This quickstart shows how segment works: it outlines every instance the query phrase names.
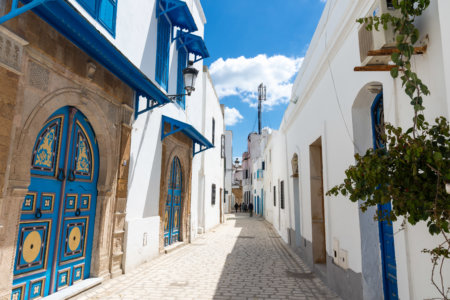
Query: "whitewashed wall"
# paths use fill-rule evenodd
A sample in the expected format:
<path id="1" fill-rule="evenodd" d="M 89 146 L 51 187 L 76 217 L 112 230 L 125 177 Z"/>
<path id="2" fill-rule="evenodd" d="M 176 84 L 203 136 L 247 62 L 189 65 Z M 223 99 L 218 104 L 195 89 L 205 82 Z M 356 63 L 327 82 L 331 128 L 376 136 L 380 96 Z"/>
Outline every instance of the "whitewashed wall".
<path id="1" fill-rule="evenodd" d="M 156 10 L 157 0 L 119 0 L 117 6 L 116 33 L 114 37 L 100 24 L 87 13 L 81 5 L 75 0 L 68 0 L 84 17 L 94 25 L 97 30 L 101 33 L 121 52 L 150 79 L 154 81 L 155 77 L 156 63 L 157 25 Z M 192 14 L 199 30 L 192 34 L 203 36 L 206 19 L 203 10 L 199 0 L 185 0 Z M 177 58 L 176 43 L 172 43 L 170 53 L 170 60 L 169 69 L 176 74 L 177 66 Z M 176 94 L 176 76 L 169 76 L 169 93 Z"/>
<path id="2" fill-rule="evenodd" d="M 126 231 L 124 263 L 126 272 L 159 254 L 159 198 L 161 174 L 161 158 L 162 154 L 161 133 L 161 116 L 165 115 L 192 125 L 199 131 L 204 133 L 204 115 L 209 112 L 198 108 L 202 106 L 204 95 L 204 77 L 202 60 L 193 65 L 199 72 L 195 90 L 190 97 L 186 97 L 186 109 L 184 110 L 177 104 L 169 104 L 141 115 L 134 121 L 132 135 L 126 223 Z M 115 40 L 105 34 L 118 49 L 123 53 L 153 81 L 155 74 L 157 20 L 155 11 L 157 3 L 153 0 L 141 1 L 121 0 L 118 5 L 117 28 Z M 199 31 L 194 34 L 202 36 L 206 20 L 198 0 L 190 0 L 186 2 L 193 15 Z M 171 48 L 169 80 L 169 93 L 176 94 L 177 70 L 177 56 L 176 43 L 172 43 Z M 191 203 L 191 224 L 197 224 L 198 216 L 198 178 L 192 176 Z M 193 171 L 197 170 L 201 157 L 198 155 L 193 158 Z M 82 8 L 74 4 L 88 19 L 88 15 L 84 13 Z M 192 226 L 192 233 L 197 232 L 197 226 Z M 104 32 L 99 24 L 97 29 Z"/>
<path id="3" fill-rule="evenodd" d="M 266 170 L 264 176 L 264 190 L 266 190 L 266 195 L 264 208 L 267 213 L 266 220 L 271 223 L 286 243 L 289 241 L 288 230 L 291 226 L 290 221 L 290 209 L 288 189 L 286 162 L 286 150 L 285 137 L 280 131 L 273 131 L 268 139 L 267 146 L 265 150 L 265 156 L 267 157 L 266 166 Z M 280 187 L 281 181 L 284 181 L 285 197 L 285 206 L 283 210 L 280 205 Z M 276 204 L 274 207 L 273 190 L 274 185 L 276 188 Z"/>
<path id="4" fill-rule="evenodd" d="M 233 136 L 233 132 L 230 130 L 225 130 L 225 155 L 226 159 L 225 182 L 225 190 L 228 192 L 226 196 L 225 194 L 224 212 L 227 213 L 231 212 L 232 208 L 231 206 L 235 204 L 232 200 L 232 186 L 233 166 L 232 143 Z"/>
<path id="5" fill-rule="evenodd" d="M 343 181 L 345 169 L 354 162 L 353 155 L 367 145 L 367 137 L 370 133 L 367 118 L 361 117 L 360 112 L 368 109 L 375 96 L 367 92 L 365 87 L 370 83 L 377 82 L 383 84 L 384 98 L 385 120 L 395 125 L 411 126 L 412 109 L 402 89 L 400 80 L 393 80 L 387 72 L 354 72 L 352 67 L 360 65 L 358 41 L 358 24 L 353 20 L 367 14 L 373 1 L 340 0 L 328 2 L 292 91 L 292 98 L 298 102 L 290 102 L 279 131 L 286 136 L 287 146 L 286 158 L 290 161 L 294 153 L 298 153 L 300 170 L 300 199 L 302 236 L 311 241 L 311 204 L 309 171 L 309 147 L 317 138 L 322 137 L 323 170 L 324 174 L 323 183 L 325 192 L 333 186 Z M 429 35 L 428 51 L 424 56 L 414 56 L 413 65 L 430 89 L 432 95 L 425 98 L 426 116 L 430 121 L 439 115 L 449 116 L 449 79 L 450 67 L 448 53 L 450 38 L 450 24 L 445 12 L 450 11 L 449 1 L 444 0 L 432 1 L 427 13 L 417 20 L 422 36 Z M 400 299 L 425 299 L 439 296 L 430 282 L 431 266 L 429 256 L 421 253 L 421 249 L 433 247 L 439 243 L 439 238 L 429 236 L 423 223 L 413 226 L 407 225 L 405 230 L 398 231 L 401 220 L 394 225 L 397 270 L 399 295 Z M 362 272 L 363 254 L 361 248 L 360 217 L 357 204 L 351 202 L 344 197 L 325 197 L 326 242 L 328 255 L 332 256 L 333 238 L 339 241 L 340 248 L 348 252 L 348 267 L 356 273 Z M 445 278 L 450 278 L 450 269 L 447 265 Z M 290 198 L 293 194 L 291 183 L 289 190 Z"/>
<path id="6" fill-rule="evenodd" d="M 196 176 L 198 179 L 197 183 L 192 182 L 193 189 L 198 186 L 198 196 L 199 202 L 197 207 L 198 215 L 198 226 L 207 231 L 220 223 L 220 205 L 223 210 L 224 176 L 224 162 L 221 156 L 221 135 L 225 133 L 224 120 L 224 115 L 206 65 L 203 69 L 203 108 L 205 112 L 203 116 L 204 124 L 204 130 L 202 133 L 208 140 L 212 141 L 212 120 L 214 117 L 215 123 L 215 135 L 214 148 L 197 155 L 199 157 L 193 165 L 193 180 Z M 216 184 L 216 195 L 215 204 L 213 205 L 211 196 L 212 188 L 212 184 Z"/>

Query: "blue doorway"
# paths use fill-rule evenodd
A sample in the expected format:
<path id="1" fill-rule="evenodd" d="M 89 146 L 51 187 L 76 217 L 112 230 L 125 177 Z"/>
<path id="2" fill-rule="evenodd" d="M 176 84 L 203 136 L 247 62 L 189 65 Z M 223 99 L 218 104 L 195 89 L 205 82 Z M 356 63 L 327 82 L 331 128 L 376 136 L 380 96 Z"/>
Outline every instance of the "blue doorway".
<path id="1" fill-rule="evenodd" d="M 382 268 L 384 296 L 385 299 L 398 299 L 398 293 L 396 273 L 396 263 L 394 241 L 392 223 L 387 221 L 379 221 L 379 232 Z M 384 132 L 384 119 L 383 94 L 379 93 L 376 97 L 372 105 L 371 110 L 372 125 L 373 145 L 374 149 L 381 149 L 385 148 L 383 136 Z M 391 211 L 391 202 L 383 205 L 378 205 L 377 209 L 385 215 L 389 214 Z"/>
<path id="2" fill-rule="evenodd" d="M 46 296 L 89 277 L 96 207 L 99 155 L 94 133 L 85 116 L 74 107 L 64 107 L 55 112 L 47 121 L 39 133 L 34 146 L 31 161 L 31 180 L 28 192 L 22 204 L 14 267 L 12 299 L 35 299 Z"/>
<path id="3" fill-rule="evenodd" d="M 182 173 L 180 161 L 178 157 L 175 157 L 171 164 L 170 175 L 168 183 L 168 192 L 166 201 L 165 205 L 164 224 L 164 246 L 168 246 L 180 240 L 180 232 L 182 200 L 181 193 L 182 195 Z"/>

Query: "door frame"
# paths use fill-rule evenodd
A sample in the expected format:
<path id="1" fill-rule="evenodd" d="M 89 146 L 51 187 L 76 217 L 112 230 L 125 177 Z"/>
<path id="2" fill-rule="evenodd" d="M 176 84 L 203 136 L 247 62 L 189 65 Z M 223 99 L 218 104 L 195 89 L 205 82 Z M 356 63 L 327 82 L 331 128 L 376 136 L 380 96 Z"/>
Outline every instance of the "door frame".
<path id="1" fill-rule="evenodd" d="M 5 249 L 4 254 L 7 264 L 14 265 L 21 212 L 21 207 L 31 181 L 30 166 L 29 166 L 34 144 L 41 129 L 52 114 L 59 109 L 66 106 L 73 106 L 83 113 L 89 121 L 93 131 L 95 132 L 98 151 L 102 154 L 99 158 L 99 174 L 97 184 L 98 195 L 93 238 L 93 245 L 90 268 L 92 277 L 99 277 L 110 273 L 109 263 L 99 263 L 110 258 L 110 244 L 100 243 L 101 240 L 106 240 L 110 234 L 107 224 L 110 217 L 104 213 L 102 207 L 107 203 L 115 203 L 115 193 L 110 191 L 109 187 L 113 186 L 114 178 L 111 174 L 117 169 L 114 151 L 110 149 L 110 144 L 117 144 L 117 136 L 113 126 L 114 121 L 105 114 L 105 110 L 100 106 L 107 98 L 85 89 L 71 88 L 63 88 L 48 94 L 37 102 L 33 108 L 19 116 L 17 128 L 13 135 L 11 148 L 16 150 L 9 155 L 8 161 L 11 171 L 6 183 L 5 200 L 2 204 L 3 208 L 8 207 L 8 214 L 5 225 L 4 232 L 10 232 L 15 234 L 8 234 L 6 238 L 0 241 L 0 247 Z M 13 275 L 12 270 L 5 278 L 5 284 L 0 285 L 1 290 L 12 290 L 12 281 Z M 0 267 L 4 268 L 3 262 Z"/>

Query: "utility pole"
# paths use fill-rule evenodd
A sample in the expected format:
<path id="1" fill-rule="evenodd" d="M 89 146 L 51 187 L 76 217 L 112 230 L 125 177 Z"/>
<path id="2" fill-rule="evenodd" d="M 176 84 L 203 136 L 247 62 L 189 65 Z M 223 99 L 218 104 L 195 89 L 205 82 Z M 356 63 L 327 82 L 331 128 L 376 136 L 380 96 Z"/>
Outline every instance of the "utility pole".
<path id="1" fill-rule="evenodd" d="M 262 101 L 265 101 L 266 99 L 266 86 L 262 85 L 264 84 L 262 82 L 258 87 L 258 134 L 261 135 L 261 119 L 262 105 Z"/>

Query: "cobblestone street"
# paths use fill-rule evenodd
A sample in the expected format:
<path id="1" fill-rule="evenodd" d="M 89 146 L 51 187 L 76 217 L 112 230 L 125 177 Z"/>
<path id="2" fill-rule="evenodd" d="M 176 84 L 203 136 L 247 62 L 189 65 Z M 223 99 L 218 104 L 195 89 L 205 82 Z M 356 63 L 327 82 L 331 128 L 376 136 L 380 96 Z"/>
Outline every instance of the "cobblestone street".
<path id="1" fill-rule="evenodd" d="M 329 290 L 319 279 L 310 273 L 310 268 L 286 247 L 271 225 L 260 218 L 250 218 L 245 214 L 231 214 L 226 216 L 227 220 L 225 224 L 219 226 L 197 239 L 193 243 L 167 254 L 163 255 L 127 274 L 106 282 L 99 286 L 80 295 L 76 299 L 80 300 L 85 299 L 267 299 L 337 299 L 334 293 Z"/>

